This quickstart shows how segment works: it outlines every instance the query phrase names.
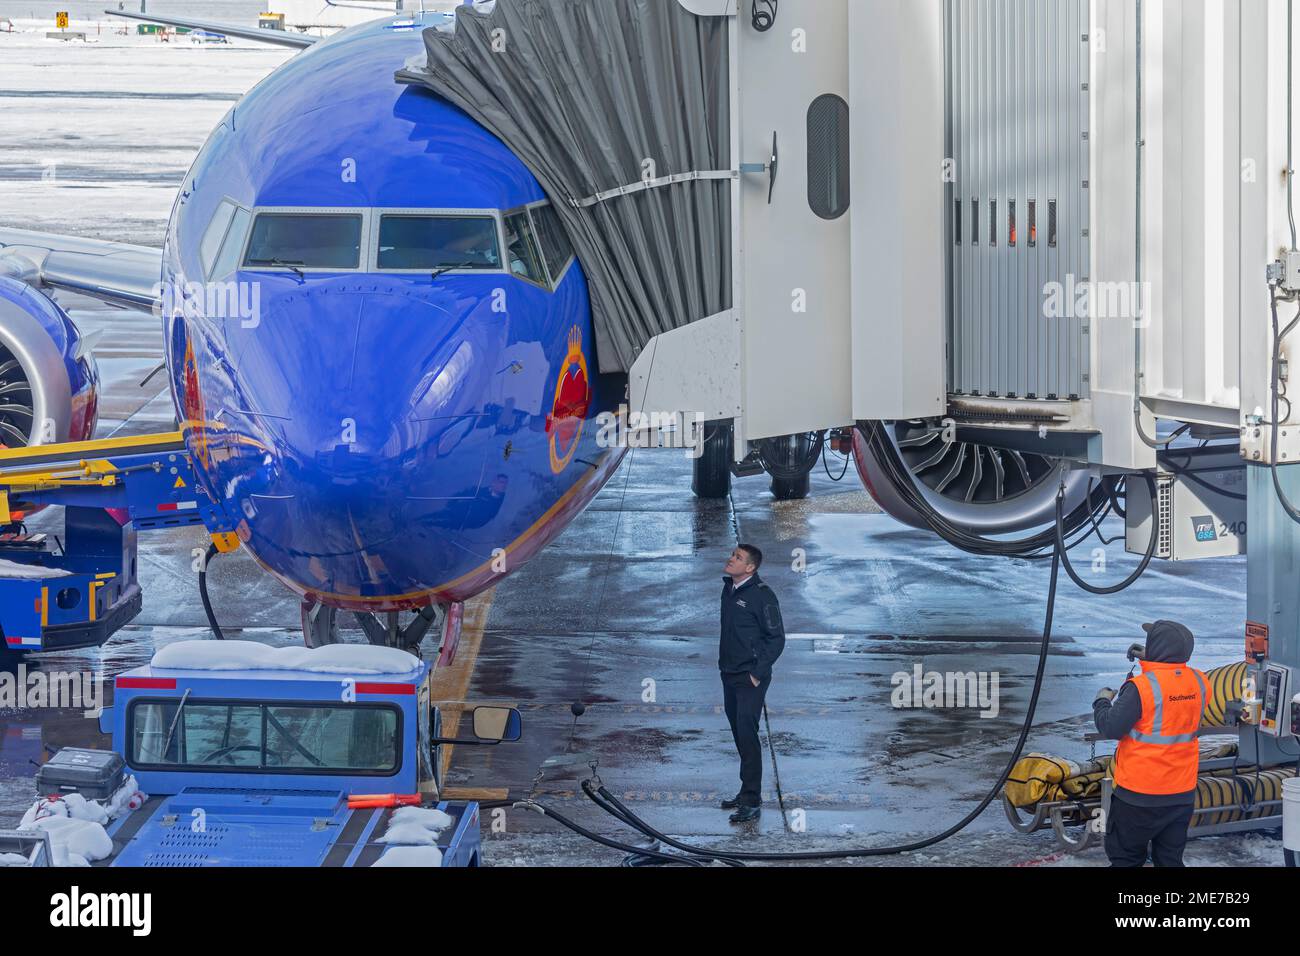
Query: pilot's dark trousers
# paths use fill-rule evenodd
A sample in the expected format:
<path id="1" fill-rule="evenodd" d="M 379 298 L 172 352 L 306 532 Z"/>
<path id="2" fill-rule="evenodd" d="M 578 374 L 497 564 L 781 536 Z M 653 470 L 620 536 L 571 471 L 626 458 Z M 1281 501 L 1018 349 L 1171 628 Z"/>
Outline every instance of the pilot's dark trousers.
<path id="1" fill-rule="evenodd" d="M 725 712 L 729 722 L 740 761 L 740 774 L 741 786 L 737 797 L 741 807 L 760 807 L 762 802 L 761 794 L 763 757 L 759 736 L 759 725 L 766 693 L 771 682 L 770 677 L 755 688 L 748 673 L 735 674 L 722 674 Z"/>
<path id="2" fill-rule="evenodd" d="M 1172 806 L 1142 807 L 1127 802 L 1118 796 L 1112 798 L 1110 815 L 1106 821 L 1105 850 L 1113 868 L 1142 868 L 1150 859 L 1155 867 L 1184 867 L 1183 858 L 1194 807 L 1191 803 Z"/>

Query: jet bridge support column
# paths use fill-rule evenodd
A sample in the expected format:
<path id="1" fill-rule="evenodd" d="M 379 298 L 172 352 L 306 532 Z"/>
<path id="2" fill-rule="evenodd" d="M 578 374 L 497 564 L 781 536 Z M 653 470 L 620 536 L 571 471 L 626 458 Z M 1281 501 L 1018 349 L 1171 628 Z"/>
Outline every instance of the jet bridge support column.
<path id="1" fill-rule="evenodd" d="M 1247 580 L 1249 633 L 1257 640 L 1267 637 L 1267 655 L 1260 661 L 1256 681 L 1266 720 L 1270 704 L 1268 698 L 1269 678 L 1278 683 L 1279 700 L 1275 704 L 1277 725 L 1242 726 L 1240 751 L 1242 764 L 1254 763 L 1257 756 L 1264 765 L 1294 762 L 1300 754 L 1300 740 L 1292 736 L 1293 700 L 1300 691 L 1300 572 L 1300 526 L 1286 512 L 1276 494 L 1269 466 L 1249 466 L 1247 480 L 1250 543 Z M 1293 501 L 1300 500 L 1300 467 L 1284 466 L 1278 471 L 1284 491 Z"/>

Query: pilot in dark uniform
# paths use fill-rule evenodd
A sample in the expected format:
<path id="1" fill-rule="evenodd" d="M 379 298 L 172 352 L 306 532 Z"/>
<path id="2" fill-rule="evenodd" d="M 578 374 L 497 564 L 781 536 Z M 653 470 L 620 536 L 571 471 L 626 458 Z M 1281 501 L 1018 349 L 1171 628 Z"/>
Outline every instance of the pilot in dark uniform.
<path id="1" fill-rule="evenodd" d="M 757 819 L 761 812 L 762 751 L 759 738 L 759 723 L 774 664 L 784 650 L 785 636 L 778 598 L 756 574 L 762 562 L 762 552 L 752 545 L 741 545 L 732 554 L 725 568 L 726 576 L 721 602 L 721 628 L 719 662 L 724 693 L 724 705 L 740 760 L 741 789 L 734 798 L 722 802 L 720 807 L 737 811 L 729 819 L 734 823 L 746 823 Z"/>

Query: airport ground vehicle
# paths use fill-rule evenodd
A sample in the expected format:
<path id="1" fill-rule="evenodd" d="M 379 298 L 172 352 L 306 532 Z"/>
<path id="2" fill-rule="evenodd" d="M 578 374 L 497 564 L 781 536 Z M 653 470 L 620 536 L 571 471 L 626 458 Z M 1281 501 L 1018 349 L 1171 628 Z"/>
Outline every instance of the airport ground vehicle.
<path id="1" fill-rule="evenodd" d="M 100 729 L 112 735 L 114 753 L 80 750 L 60 763 L 65 782 L 49 800 L 75 792 L 99 799 L 134 780 L 139 808 L 120 814 L 105 827 L 113 849 L 95 862 L 99 865 L 158 867 L 284 866 L 478 866 L 480 861 L 479 804 L 440 800 L 438 770 L 443 745 L 491 745 L 520 739 L 523 721 L 513 708 L 479 707 L 472 713 L 472 739 L 442 739 L 440 712 L 430 703 L 430 665 L 396 649 L 349 644 L 319 649 L 270 647 L 249 642 L 186 641 L 167 646 L 150 663 L 117 676 L 114 703 L 101 714 Z M 46 844 L 36 855 L 57 859 Z M 39 844 L 39 830 L 23 831 Z"/>

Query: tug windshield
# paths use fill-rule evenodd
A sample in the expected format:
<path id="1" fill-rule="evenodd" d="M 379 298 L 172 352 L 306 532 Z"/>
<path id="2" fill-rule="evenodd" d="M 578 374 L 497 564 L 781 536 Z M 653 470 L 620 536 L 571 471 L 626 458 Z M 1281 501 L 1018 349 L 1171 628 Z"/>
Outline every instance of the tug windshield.
<path id="1" fill-rule="evenodd" d="M 130 715 L 131 764 L 136 767 L 259 770 L 263 772 L 393 774 L 400 768 L 400 724 L 398 711 L 382 705 L 274 704 L 190 701 L 182 708 L 178 700 L 134 702 Z"/>

